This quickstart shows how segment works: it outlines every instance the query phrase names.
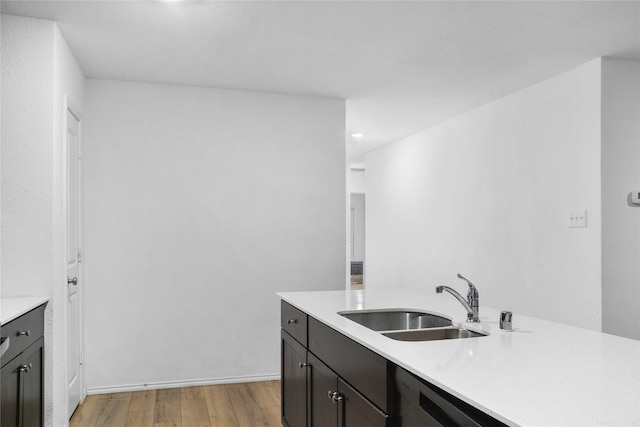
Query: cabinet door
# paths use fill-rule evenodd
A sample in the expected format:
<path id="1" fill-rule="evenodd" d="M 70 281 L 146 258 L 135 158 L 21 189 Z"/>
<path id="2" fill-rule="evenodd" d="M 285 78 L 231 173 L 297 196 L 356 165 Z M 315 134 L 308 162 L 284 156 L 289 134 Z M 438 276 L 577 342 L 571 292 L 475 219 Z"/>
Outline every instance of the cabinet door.
<path id="1" fill-rule="evenodd" d="M 331 397 L 338 389 L 337 375 L 328 367 L 311 353 L 309 353 L 308 357 L 310 368 L 310 395 L 309 399 L 310 405 L 310 427 L 336 427 L 338 418 L 338 401 L 334 402 Z"/>
<path id="2" fill-rule="evenodd" d="M 375 427 L 387 427 L 391 425 L 391 420 L 388 415 L 383 412 L 376 407 L 363 396 L 339 378 L 338 381 L 338 390 L 343 399 L 343 409 L 339 414 L 341 418 L 339 421 L 339 427 L 358 427 L 362 426 Z"/>
<path id="3" fill-rule="evenodd" d="M 23 390 L 22 394 L 23 404 L 23 422 L 22 427 L 40 427 L 44 425 L 43 420 L 43 377 L 42 373 L 43 361 L 43 340 L 42 338 L 27 349 L 21 356 L 23 362 L 21 366 L 23 370 L 20 372 Z"/>
<path id="4" fill-rule="evenodd" d="M 19 356 L 3 366 L 0 372 L 0 399 L 1 403 L 0 414 L 0 425 L 3 427 L 15 427 L 19 426 L 20 398 L 19 394 L 20 390 L 20 375 L 19 368 L 22 364 Z"/>
<path id="5" fill-rule="evenodd" d="M 284 330 L 281 333 L 281 402 L 282 420 L 284 426 L 291 427 L 307 427 L 307 350 Z"/>
<path id="6" fill-rule="evenodd" d="M 3 367 L 0 372 L 0 399 L 1 403 L 0 416 L 0 427 L 40 427 L 44 425 L 43 420 L 43 338 L 41 338 L 30 346 L 22 353 Z"/>

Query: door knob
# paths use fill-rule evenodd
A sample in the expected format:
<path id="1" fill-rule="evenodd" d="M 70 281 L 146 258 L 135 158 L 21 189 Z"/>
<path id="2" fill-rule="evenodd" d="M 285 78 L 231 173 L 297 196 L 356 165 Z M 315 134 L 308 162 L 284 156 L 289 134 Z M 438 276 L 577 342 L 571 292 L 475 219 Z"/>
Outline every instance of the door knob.
<path id="1" fill-rule="evenodd" d="M 77 277 L 74 277 L 70 279 L 68 277 L 68 284 L 73 284 L 74 286 L 78 286 L 77 285 L 78 280 Z"/>

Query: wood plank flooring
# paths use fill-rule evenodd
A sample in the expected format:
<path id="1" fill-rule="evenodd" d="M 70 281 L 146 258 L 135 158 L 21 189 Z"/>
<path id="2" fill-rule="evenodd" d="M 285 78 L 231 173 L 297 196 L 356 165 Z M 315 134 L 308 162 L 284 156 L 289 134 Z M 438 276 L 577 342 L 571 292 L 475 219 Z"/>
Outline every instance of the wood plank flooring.
<path id="1" fill-rule="evenodd" d="M 88 396 L 75 412 L 70 421 L 70 427 L 251 427 L 280 427 L 280 380 L 260 382 L 215 385 L 118 393 Z"/>

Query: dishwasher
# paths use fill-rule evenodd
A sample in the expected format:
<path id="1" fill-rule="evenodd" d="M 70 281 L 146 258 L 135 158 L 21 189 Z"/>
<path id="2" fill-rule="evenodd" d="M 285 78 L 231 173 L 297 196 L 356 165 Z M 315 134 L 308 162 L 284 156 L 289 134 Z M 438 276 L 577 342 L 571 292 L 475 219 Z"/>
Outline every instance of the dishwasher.
<path id="1" fill-rule="evenodd" d="M 400 367 L 396 367 L 396 385 L 400 396 L 399 403 L 400 427 L 501 427 L 506 425 L 476 408 L 427 382 Z"/>

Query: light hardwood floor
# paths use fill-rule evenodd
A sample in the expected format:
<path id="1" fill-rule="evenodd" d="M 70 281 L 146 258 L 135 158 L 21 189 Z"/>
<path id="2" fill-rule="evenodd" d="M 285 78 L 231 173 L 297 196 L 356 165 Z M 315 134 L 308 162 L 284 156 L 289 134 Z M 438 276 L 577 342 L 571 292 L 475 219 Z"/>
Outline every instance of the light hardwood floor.
<path id="1" fill-rule="evenodd" d="M 88 396 L 75 412 L 70 421 L 70 427 L 219 427 L 257 427 L 261 426 L 280 427 L 280 381 L 266 381 L 261 382 L 215 385 L 118 393 Z"/>

